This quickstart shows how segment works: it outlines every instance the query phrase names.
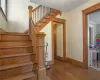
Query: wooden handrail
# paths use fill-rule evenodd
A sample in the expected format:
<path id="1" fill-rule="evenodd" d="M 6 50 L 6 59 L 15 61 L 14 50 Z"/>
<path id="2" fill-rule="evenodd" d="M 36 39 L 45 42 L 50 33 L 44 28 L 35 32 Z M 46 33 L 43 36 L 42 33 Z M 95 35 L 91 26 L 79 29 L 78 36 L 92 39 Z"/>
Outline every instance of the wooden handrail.
<path id="1" fill-rule="evenodd" d="M 29 34 L 30 38 L 32 41 L 32 46 L 34 46 L 34 47 L 33 49 L 35 54 L 37 51 L 37 49 L 36 46 L 37 48 L 36 43 L 37 43 L 36 40 L 37 42 L 36 38 L 36 34 L 34 29 L 35 25 L 31 17 L 29 19 Z M 39 62 L 37 60 L 37 56 L 36 58 L 36 62 Z"/>
<path id="2" fill-rule="evenodd" d="M 42 5 L 39 5 L 39 6 L 32 10 L 32 12 L 33 12 L 40 8 Z"/>
<path id="3" fill-rule="evenodd" d="M 40 5 L 34 9 L 33 8 L 32 6 L 29 6 L 29 17 L 32 17 L 32 19 L 34 22 L 34 24 L 36 24 L 41 20 L 43 20 L 41 19 L 47 16 L 54 11 L 61 12 L 52 8 L 51 8 L 44 6 Z"/>

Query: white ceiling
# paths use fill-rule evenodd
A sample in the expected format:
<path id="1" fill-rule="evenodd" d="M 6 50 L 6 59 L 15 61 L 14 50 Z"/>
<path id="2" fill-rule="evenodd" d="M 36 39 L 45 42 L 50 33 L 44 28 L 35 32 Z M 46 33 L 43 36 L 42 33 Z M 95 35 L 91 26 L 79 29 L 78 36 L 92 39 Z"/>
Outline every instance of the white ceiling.
<path id="1" fill-rule="evenodd" d="M 62 11 L 68 11 L 73 9 L 89 1 L 90 0 L 29 0 L 31 1 L 38 4 L 47 6 L 48 7 L 54 8 Z"/>
<path id="2" fill-rule="evenodd" d="M 89 15 L 89 22 L 95 23 L 96 24 L 100 24 L 100 10 L 97 11 L 90 14 Z"/>

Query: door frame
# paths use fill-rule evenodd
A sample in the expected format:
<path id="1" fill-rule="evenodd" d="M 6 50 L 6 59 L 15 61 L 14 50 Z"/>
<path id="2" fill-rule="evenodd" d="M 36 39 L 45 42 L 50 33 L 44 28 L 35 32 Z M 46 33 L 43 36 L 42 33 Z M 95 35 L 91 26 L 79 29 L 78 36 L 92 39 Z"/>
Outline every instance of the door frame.
<path id="1" fill-rule="evenodd" d="M 100 10 L 100 3 L 97 4 L 92 6 L 82 11 L 83 19 L 83 64 L 84 68 L 88 68 L 88 44 L 87 46 L 88 42 L 88 28 L 87 23 L 88 25 L 87 21 L 88 23 L 87 19 L 87 15 L 98 10 Z"/>
<path id="2" fill-rule="evenodd" d="M 55 49 L 56 46 L 56 49 L 54 51 L 54 59 L 57 55 L 57 43 L 56 45 L 57 38 L 56 40 L 57 36 L 57 24 L 53 24 L 53 29 L 54 27 L 53 32 L 53 34 L 54 44 L 53 44 Z"/>
<path id="3" fill-rule="evenodd" d="M 51 21 L 52 30 L 52 34 L 51 32 L 52 38 L 52 64 L 54 64 L 54 37 L 53 33 L 54 29 L 53 26 L 54 28 L 53 23 L 54 22 L 55 22 L 63 24 L 63 58 L 60 59 L 64 61 L 65 59 L 66 61 L 66 20 L 58 18 L 53 18 L 51 19 L 52 23 Z"/>

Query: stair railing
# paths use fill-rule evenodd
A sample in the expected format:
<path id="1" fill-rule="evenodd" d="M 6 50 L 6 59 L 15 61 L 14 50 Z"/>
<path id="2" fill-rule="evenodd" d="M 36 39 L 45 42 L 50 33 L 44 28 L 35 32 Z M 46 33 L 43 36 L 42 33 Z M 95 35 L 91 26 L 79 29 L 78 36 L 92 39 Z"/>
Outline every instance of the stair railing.
<path id="1" fill-rule="evenodd" d="M 31 41 L 32 39 L 32 44 L 34 48 L 33 49 L 34 53 L 38 52 L 37 51 L 37 50 L 36 46 L 37 48 L 36 43 L 37 39 L 36 41 L 37 37 L 36 39 L 36 34 L 34 30 L 35 25 L 31 17 L 29 19 L 29 34 Z M 35 60 L 37 61 L 37 56 Z"/>
<path id="2" fill-rule="evenodd" d="M 32 20 L 34 21 L 34 24 L 36 24 L 42 19 L 46 16 L 47 16 L 53 11 L 54 11 L 56 10 L 45 6 L 40 5 L 34 9 L 33 8 L 32 6 L 29 6 L 29 10 L 30 14 L 29 14 L 31 18 L 32 16 Z M 57 9 L 56 11 L 58 11 Z M 60 12 L 60 11 L 59 10 L 59 12 Z"/>

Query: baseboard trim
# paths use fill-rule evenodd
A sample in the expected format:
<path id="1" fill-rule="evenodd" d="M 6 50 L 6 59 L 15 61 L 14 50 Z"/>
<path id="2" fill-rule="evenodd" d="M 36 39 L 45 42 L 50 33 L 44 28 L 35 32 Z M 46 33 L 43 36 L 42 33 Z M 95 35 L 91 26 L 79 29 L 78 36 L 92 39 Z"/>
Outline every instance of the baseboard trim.
<path id="1" fill-rule="evenodd" d="M 83 62 L 78 61 L 67 57 L 66 60 L 67 62 L 71 63 L 71 64 L 76 66 L 79 67 L 84 68 Z"/>
<path id="2" fill-rule="evenodd" d="M 53 62 L 52 61 L 48 61 L 48 65 L 53 65 Z"/>
<path id="3" fill-rule="evenodd" d="M 62 61 L 64 61 L 64 58 L 59 56 L 57 56 L 54 58 Z"/>

